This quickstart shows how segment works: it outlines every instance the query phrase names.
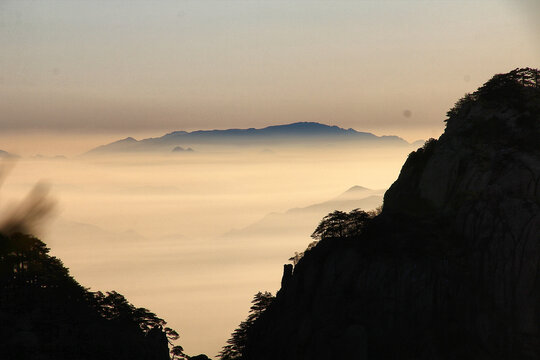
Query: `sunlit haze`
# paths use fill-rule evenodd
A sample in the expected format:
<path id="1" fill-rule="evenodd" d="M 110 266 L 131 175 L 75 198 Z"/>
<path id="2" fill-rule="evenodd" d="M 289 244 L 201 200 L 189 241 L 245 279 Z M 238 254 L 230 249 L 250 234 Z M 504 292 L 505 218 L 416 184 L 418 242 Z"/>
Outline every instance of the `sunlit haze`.
<path id="1" fill-rule="evenodd" d="M 71 271 L 77 281 L 95 291 L 117 290 L 136 305 L 149 308 L 180 332 L 180 342 L 188 354 L 216 355 L 236 326 L 246 317 L 253 293 L 279 289 L 283 266 L 296 251 L 304 251 L 318 222 L 329 210 L 379 207 L 384 192 L 395 180 L 407 155 L 426 140 L 442 134 L 446 113 L 463 94 L 473 91 L 495 74 L 526 66 L 540 67 L 539 5 L 534 1 L 487 0 L 469 1 L 136 1 L 18 1 L 2 0 L 0 8 L 0 149 L 15 155 L 8 160 L 14 164 L 2 187 L 0 209 L 8 214 L 39 180 L 50 186 L 50 196 L 56 205 L 53 218 L 36 232 Z M 88 150 L 126 138 L 127 145 L 146 138 L 158 138 L 173 131 L 262 128 L 298 122 L 312 122 L 397 138 L 374 138 L 373 144 L 322 136 L 306 144 L 301 137 L 267 139 L 266 143 L 232 144 L 227 137 L 213 143 L 178 143 L 180 150 L 167 143 L 157 152 L 107 152 L 85 155 Z"/>
<path id="2" fill-rule="evenodd" d="M 0 6 L 0 100 L 2 141 L 21 152 L 28 152 L 19 136 L 16 142 L 8 141 L 12 135 L 36 129 L 41 135 L 41 149 L 31 140 L 33 152 L 83 152 L 89 142 L 66 141 L 64 151 L 53 135 L 57 133 L 95 135 L 97 143 L 110 138 L 109 133 L 136 136 L 156 135 L 166 131 L 261 126 L 299 121 L 317 121 L 381 134 L 397 134 L 411 141 L 440 134 L 445 112 L 463 93 L 474 90 L 493 74 L 538 63 L 540 52 L 534 1 L 481 0 L 477 1 L 361 1 L 354 2 L 296 1 L 162 1 L 158 3 L 139 1 L 1 1 Z"/>

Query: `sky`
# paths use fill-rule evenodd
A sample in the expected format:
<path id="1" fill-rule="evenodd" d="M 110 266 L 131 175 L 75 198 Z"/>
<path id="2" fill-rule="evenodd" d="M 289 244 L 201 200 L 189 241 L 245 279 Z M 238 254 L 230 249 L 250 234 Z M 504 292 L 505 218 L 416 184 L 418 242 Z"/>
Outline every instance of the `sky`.
<path id="1" fill-rule="evenodd" d="M 539 6 L 536 1 L 514 0 L 436 1 L 224 1 L 72 1 L 18 1 L 2 0 L 0 6 L 0 137 L 1 149 L 23 153 L 75 153 L 124 136 L 142 137 L 157 136 L 176 130 L 259 127 L 301 121 L 315 121 L 373 133 L 399 135 L 410 141 L 437 136 L 443 131 L 445 113 L 464 93 L 473 91 L 495 74 L 526 66 L 540 67 L 540 45 Z"/>

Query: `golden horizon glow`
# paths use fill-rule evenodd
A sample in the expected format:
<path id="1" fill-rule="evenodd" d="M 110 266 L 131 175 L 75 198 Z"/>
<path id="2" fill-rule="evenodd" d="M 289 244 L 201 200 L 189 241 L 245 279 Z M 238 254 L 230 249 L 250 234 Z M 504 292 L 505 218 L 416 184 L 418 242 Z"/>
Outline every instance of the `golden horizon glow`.
<path id="1" fill-rule="evenodd" d="M 528 15 L 535 2 L 498 0 L 466 1 L 402 1 L 312 2 L 162 1 L 158 7 L 145 2 L 116 0 L 107 2 L 33 1 L 5 1 L 0 4 L 0 43 L 4 49 L 0 69 L 0 140 L 5 142 L 10 135 L 32 132 L 64 134 L 117 134 L 122 137 L 182 130 L 261 127 L 300 121 L 313 121 L 380 134 L 393 134 L 410 140 L 433 137 L 441 133 L 445 113 L 464 93 L 473 91 L 494 74 L 525 66 L 538 66 L 540 55 L 536 22 Z M 45 137 L 40 153 L 47 151 L 49 145 L 59 147 L 55 139 Z"/>

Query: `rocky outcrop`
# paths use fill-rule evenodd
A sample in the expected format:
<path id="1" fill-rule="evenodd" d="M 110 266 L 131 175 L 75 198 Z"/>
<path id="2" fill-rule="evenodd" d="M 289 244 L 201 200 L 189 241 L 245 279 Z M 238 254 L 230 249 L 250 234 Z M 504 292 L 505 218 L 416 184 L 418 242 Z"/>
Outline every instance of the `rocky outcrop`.
<path id="1" fill-rule="evenodd" d="M 260 317 L 250 334 L 244 358 L 252 359 L 540 359 L 540 104 L 539 71 L 531 69 L 518 69 L 507 74 L 497 75 L 476 92 L 466 96 L 449 111 L 446 132 L 437 140 L 431 140 L 409 156 L 397 180 L 385 195 L 383 211 L 353 238 L 323 238 L 316 247 L 306 252 L 268 310 Z"/>

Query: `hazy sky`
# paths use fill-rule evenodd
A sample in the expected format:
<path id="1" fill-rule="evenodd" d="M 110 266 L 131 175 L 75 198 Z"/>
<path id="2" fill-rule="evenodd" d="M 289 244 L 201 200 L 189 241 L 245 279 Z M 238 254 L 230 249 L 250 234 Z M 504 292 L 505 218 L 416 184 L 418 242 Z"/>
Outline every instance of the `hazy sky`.
<path id="1" fill-rule="evenodd" d="M 540 10 L 535 1 L 497 0 L 456 1 L 207 1 L 45 1 L 1 0 L 0 8 L 0 141 L 5 145 L 33 134 L 34 148 L 36 136 L 74 133 L 110 139 L 130 135 L 138 136 L 159 135 L 167 131 L 239 127 L 255 127 L 299 121 L 316 121 L 382 134 L 398 134 L 409 140 L 440 135 L 445 112 L 466 92 L 474 90 L 492 75 L 523 66 L 540 67 L 540 29 L 536 15 Z"/>

